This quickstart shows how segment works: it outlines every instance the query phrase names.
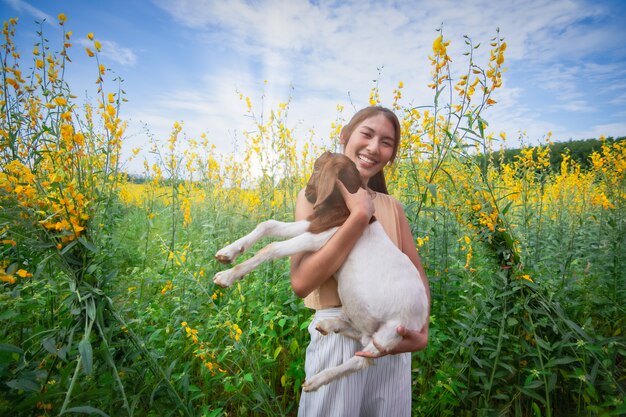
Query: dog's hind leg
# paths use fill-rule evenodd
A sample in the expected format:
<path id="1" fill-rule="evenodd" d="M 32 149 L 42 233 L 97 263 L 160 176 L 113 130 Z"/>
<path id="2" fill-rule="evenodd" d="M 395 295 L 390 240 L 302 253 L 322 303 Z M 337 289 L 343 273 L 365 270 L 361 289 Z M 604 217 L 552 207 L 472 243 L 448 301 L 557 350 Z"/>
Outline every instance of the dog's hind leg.
<path id="1" fill-rule="evenodd" d="M 282 222 L 274 220 L 269 220 L 259 224 L 251 233 L 226 246 L 215 254 L 215 258 L 222 263 L 233 263 L 237 257 L 248 249 L 257 242 L 264 237 L 291 238 L 305 233 L 308 229 L 310 222 L 305 220 L 294 222 Z"/>
<path id="2" fill-rule="evenodd" d="M 397 332 L 397 328 L 401 323 L 397 321 L 389 321 L 382 324 L 377 331 L 373 334 L 371 339 L 384 351 L 387 352 L 391 350 L 397 346 L 401 342 L 402 338 Z"/>
<path id="3" fill-rule="evenodd" d="M 262 249 L 254 256 L 228 270 L 219 272 L 214 276 L 213 281 L 218 285 L 225 287 L 231 286 L 233 282 L 239 279 L 254 269 L 262 263 L 269 260 L 273 260 L 303 252 L 313 252 L 319 250 L 329 239 L 336 232 L 337 228 L 333 228 L 318 234 L 306 233 L 297 236 L 289 240 L 273 242 Z"/>

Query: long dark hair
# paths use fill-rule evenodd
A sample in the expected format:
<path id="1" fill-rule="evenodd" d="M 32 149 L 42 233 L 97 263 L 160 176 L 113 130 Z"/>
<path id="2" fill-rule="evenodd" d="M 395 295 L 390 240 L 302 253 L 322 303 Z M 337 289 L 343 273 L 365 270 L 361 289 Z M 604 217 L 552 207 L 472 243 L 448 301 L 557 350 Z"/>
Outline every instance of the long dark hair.
<path id="1" fill-rule="evenodd" d="M 363 121 L 382 113 L 392 124 L 395 132 L 394 137 L 394 146 L 392 156 L 389 162 L 392 163 L 395 159 L 400 141 L 401 132 L 400 123 L 397 117 L 393 111 L 385 107 L 379 106 L 370 106 L 359 110 L 343 128 L 340 133 L 340 142 L 345 146 L 353 132 Z M 368 180 L 368 187 L 373 190 L 381 193 L 388 194 L 385 178 L 382 169 Z"/>

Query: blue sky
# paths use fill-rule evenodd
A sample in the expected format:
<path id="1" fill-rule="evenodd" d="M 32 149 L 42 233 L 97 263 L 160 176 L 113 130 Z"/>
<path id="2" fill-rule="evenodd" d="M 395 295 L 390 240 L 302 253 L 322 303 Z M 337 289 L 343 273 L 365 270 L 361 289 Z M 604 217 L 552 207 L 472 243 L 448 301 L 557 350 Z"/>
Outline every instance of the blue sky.
<path id="1" fill-rule="evenodd" d="M 117 0 L 97 1 L 61 0 L 0 0 L 1 20 L 18 17 L 17 43 L 23 54 L 31 52 L 36 30 L 35 19 L 47 18 L 43 31 L 55 46 L 60 35 L 56 17 L 61 11 L 67 15 L 66 29 L 72 30 L 74 46 L 67 77 L 75 95 L 94 94 L 95 65 L 84 53 L 89 31 L 103 44 L 101 61 L 123 79 L 127 100 L 121 115 L 130 122 L 124 152 L 138 146 L 148 146 L 143 124 L 158 138 L 165 139 L 175 121 L 183 121 L 186 135 L 196 139 L 204 131 L 223 153 L 232 151 L 235 138 L 251 126 L 237 92 L 250 96 L 257 108 L 263 96 L 267 108 L 292 96 L 288 123 L 296 127 L 296 135 L 306 136 L 312 128 L 321 144 L 337 114 L 336 105 L 345 105 L 348 118 L 353 107 L 367 106 L 370 90 L 382 67 L 379 81 L 383 104 L 390 104 L 397 82 L 404 81 L 404 103 L 431 105 L 429 53 L 438 28 L 443 24 L 445 37 L 452 41 L 449 50 L 456 66 L 463 62 L 464 34 L 483 44 L 476 62 L 486 64 L 487 45 L 498 27 L 508 46 L 503 87 L 494 95 L 498 103 L 484 114 L 493 133 L 506 132 L 512 146 L 517 144 L 515 139 L 524 131 L 527 144 L 538 144 L 550 130 L 554 140 L 626 135 L 626 19 L 626 0 L 383 1 L 379 0 L 303 1 L 255 0 Z"/>

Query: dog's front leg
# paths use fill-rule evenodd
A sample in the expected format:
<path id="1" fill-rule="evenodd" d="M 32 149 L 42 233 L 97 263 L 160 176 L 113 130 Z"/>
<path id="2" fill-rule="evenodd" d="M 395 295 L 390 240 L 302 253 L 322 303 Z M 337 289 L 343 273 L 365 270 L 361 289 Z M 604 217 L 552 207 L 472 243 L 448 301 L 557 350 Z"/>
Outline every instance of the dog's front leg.
<path id="1" fill-rule="evenodd" d="M 232 243 L 220 250 L 215 254 L 215 258 L 222 263 L 233 263 L 237 257 L 248 249 L 257 242 L 264 237 L 292 238 L 305 233 L 308 229 L 310 222 L 305 220 L 294 222 L 282 222 L 274 220 L 269 220 L 259 224 L 252 232 Z"/>
<path id="2" fill-rule="evenodd" d="M 214 276 L 213 280 L 215 284 L 225 287 L 231 286 L 234 281 L 238 280 L 264 262 L 269 260 L 273 260 L 303 252 L 313 252 L 319 250 L 329 239 L 336 232 L 337 227 L 318 234 L 305 233 L 285 241 L 275 242 L 271 243 L 259 251 L 255 256 L 228 270 L 219 272 Z"/>

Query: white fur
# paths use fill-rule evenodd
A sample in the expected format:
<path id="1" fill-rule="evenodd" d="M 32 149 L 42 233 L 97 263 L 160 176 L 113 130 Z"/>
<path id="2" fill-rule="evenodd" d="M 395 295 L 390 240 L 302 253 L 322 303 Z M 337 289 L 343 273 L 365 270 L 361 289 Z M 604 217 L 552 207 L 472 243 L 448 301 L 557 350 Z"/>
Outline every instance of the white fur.
<path id="1" fill-rule="evenodd" d="M 409 258 L 394 245 L 379 222 L 375 221 L 367 227 L 336 275 L 343 313 L 342 317 L 324 320 L 318 324 L 317 330 L 324 334 L 335 332 L 361 341 L 366 352 L 379 353 L 372 340 L 386 351 L 395 347 L 402 340 L 396 329 L 401 325 L 413 330 L 421 330 L 427 320 L 428 306 L 426 292 L 418 271 Z M 220 286 L 229 286 L 263 262 L 307 251 L 317 251 L 330 239 L 338 228 L 333 228 L 317 234 L 307 233 L 309 222 L 305 220 L 292 223 L 285 223 L 272 220 L 259 224 L 253 232 L 220 250 L 215 256 L 223 262 L 233 262 L 235 258 L 264 236 L 291 237 L 289 240 L 271 243 L 251 258 L 231 269 L 217 273 L 213 281 Z M 314 391 L 333 380 L 371 365 L 373 360 L 364 357 L 354 356 L 339 366 L 324 370 L 307 380 L 303 386 L 305 391 Z"/>

